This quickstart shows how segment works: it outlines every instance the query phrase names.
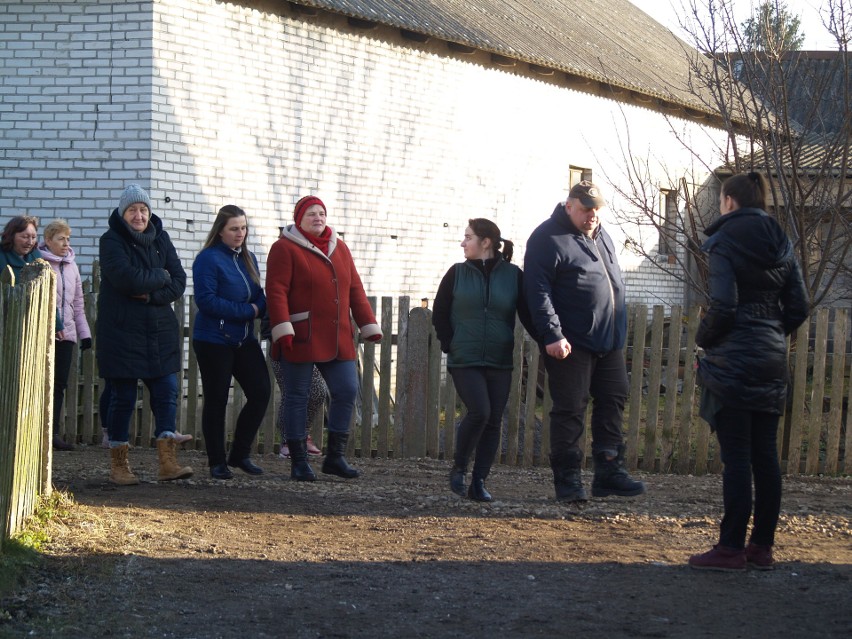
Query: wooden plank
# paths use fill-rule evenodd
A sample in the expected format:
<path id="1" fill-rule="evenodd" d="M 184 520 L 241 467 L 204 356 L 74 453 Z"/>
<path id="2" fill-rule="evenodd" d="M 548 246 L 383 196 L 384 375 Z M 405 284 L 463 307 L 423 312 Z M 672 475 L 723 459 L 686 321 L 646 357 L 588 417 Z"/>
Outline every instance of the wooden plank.
<path id="1" fill-rule="evenodd" d="M 670 325 L 668 339 L 668 350 L 665 373 L 665 404 L 662 419 L 660 446 L 660 471 L 666 473 L 672 472 L 675 446 L 676 421 L 676 412 L 678 401 L 678 384 L 680 364 L 680 343 L 682 328 L 682 309 L 678 304 L 670 309 Z"/>
<path id="2" fill-rule="evenodd" d="M 380 357 L 379 403 L 378 412 L 377 445 L 377 453 L 379 457 L 387 458 L 392 445 L 391 438 L 391 385 L 393 345 L 393 297 L 384 296 L 381 303 L 381 325 L 382 335 Z"/>
<path id="3" fill-rule="evenodd" d="M 546 465 L 550 465 L 551 441 L 551 412 L 553 407 L 553 403 L 549 385 L 549 377 L 545 369 L 543 386 L 544 390 L 544 394 L 542 406 L 542 442 L 541 446 L 542 464 Z M 544 353 L 540 357 L 547 357 Z"/>
<path id="4" fill-rule="evenodd" d="M 645 336 L 647 321 L 647 306 L 637 303 L 633 308 L 633 323 L 629 394 L 628 401 L 628 430 L 626 440 L 625 466 L 634 471 L 638 466 L 638 448 L 641 414 L 644 362 Z"/>
<path id="5" fill-rule="evenodd" d="M 657 432 L 659 417 L 660 385 L 662 365 L 661 361 L 665 313 L 662 305 L 654 305 L 653 310 L 653 315 L 651 331 L 651 343 L 648 368 L 648 389 L 646 399 L 646 420 L 641 469 L 648 471 L 654 471 L 657 454 Z"/>
<path id="6" fill-rule="evenodd" d="M 204 448 L 203 434 L 201 429 L 200 384 L 200 376 L 197 357 L 194 349 L 189 349 L 187 358 L 186 385 L 187 404 L 182 432 L 193 435 L 193 447 L 197 450 Z M 194 327 L 198 312 L 197 306 L 194 301 L 194 296 L 190 296 L 188 303 L 189 311 L 189 330 L 192 335 Z"/>
<path id="7" fill-rule="evenodd" d="M 417 397 L 426 398 L 428 393 L 428 374 L 429 336 L 431 327 L 429 310 L 421 308 L 415 308 L 410 311 L 406 332 L 406 359 L 404 363 L 405 369 L 403 375 L 403 391 L 405 399 L 405 408 L 403 412 L 402 456 L 406 458 L 415 457 L 422 457 L 426 455 L 426 426 L 428 401 L 415 401 Z"/>
<path id="8" fill-rule="evenodd" d="M 814 356 L 812 374 L 811 408 L 809 417 L 807 421 L 807 450 L 805 474 L 815 474 L 819 472 L 819 467 L 823 420 L 823 403 L 825 390 L 826 368 L 826 355 L 828 332 L 829 308 L 820 308 L 816 315 L 816 325 L 814 345 Z"/>
<path id="9" fill-rule="evenodd" d="M 524 441 L 522 465 L 530 468 L 534 463 L 534 450 L 536 426 L 537 382 L 540 358 L 540 350 L 535 342 L 525 340 L 525 345 L 528 349 L 526 393 L 525 397 L 524 428 Z"/>
<path id="10" fill-rule="evenodd" d="M 792 401 L 786 474 L 791 476 L 800 474 L 800 468 L 802 433 L 805 420 L 805 401 L 807 385 L 807 375 L 809 332 L 810 321 L 805 321 L 797 330 L 795 334 L 795 349 L 793 355 L 795 363 L 793 380 Z"/>
<path id="11" fill-rule="evenodd" d="M 360 445 L 361 456 L 368 458 L 372 456 L 374 400 L 374 373 L 376 364 L 375 349 L 375 343 L 368 341 L 363 341 L 363 355 L 362 360 L 363 364 L 361 382 L 361 428 L 359 445 Z M 377 300 L 375 296 L 368 296 L 368 300 L 375 316 Z"/>
<path id="12" fill-rule="evenodd" d="M 408 332 L 410 297 L 402 296 L 398 301 L 397 357 L 396 366 L 396 400 L 394 416 L 394 456 L 401 457 L 403 453 L 406 401 L 405 387 L 406 383 L 406 373 L 408 366 Z"/>
<path id="13" fill-rule="evenodd" d="M 102 432 L 96 416 L 97 412 L 96 405 L 97 398 L 94 391 L 96 383 L 95 377 L 94 316 L 94 296 L 87 292 L 84 296 L 84 305 L 86 317 L 93 335 L 93 347 L 81 353 L 80 379 L 81 385 L 81 441 L 87 444 L 100 444 L 102 437 Z M 86 291 L 90 285 L 88 279 L 84 284 Z"/>
<path id="14" fill-rule="evenodd" d="M 423 309 L 428 311 L 430 320 L 429 324 L 428 359 L 427 366 L 428 370 L 426 418 L 426 455 L 438 460 L 440 452 L 440 443 L 439 439 L 440 431 L 440 399 L 442 354 L 440 348 L 440 344 L 437 338 L 434 328 L 431 323 L 431 311 Z"/>
<path id="15" fill-rule="evenodd" d="M 60 432 L 65 434 L 65 441 L 75 444 L 83 441 L 78 427 L 80 408 L 80 375 L 79 371 L 80 365 L 80 350 L 76 344 L 72 351 L 72 358 L 63 405 L 64 419 L 63 417 Z"/>
<path id="16" fill-rule="evenodd" d="M 677 435 L 678 443 L 678 454 L 676 472 L 680 474 L 688 474 L 692 469 L 691 454 L 691 437 L 693 422 L 698 419 L 695 415 L 695 385 L 696 379 L 695 338 L 701 317 L 700 307 L 694 306 L 689 310 L 685 351 L 684 374 L 680 402 L 681 409 Z M 701 423 L 697 426 L 701 428 Z"/>
<path id="17" fill-rule="evenodd" d="M 825 456 L 825 474 L 837 475 L 839 464 L 839 454 L 843 412 L 845 359 L 847 340 L 848 313 L 846 309 L 835 309 L 835 316 L 833 330 L 833 337 L 830 408 L 827 429 Z"/>
<path id="18" fill-rule="evenodd" d="M 188 333 L 189 337 L 185 338 L 184 326 L 186 322 L 187 308 L 189 301 L 184 295 L 174 302 L 173 308 L 176 316 L 179 329 L 179 360 L 181 367 L 176 376 L 177 386 L 175 431 L 180 432 L 186 432 L 184 400 L 184 391 L 186 387 L 186 382 L 184 378 L 183 364 L 187 351 L 192 352 L 192 348 L 188 346 L 188 342 L 191 338 L 192 332 Z"/>
<path id="19" fill-rule="evenodd" d="M 845 432 L 844 458 L 839 466 L 840 471 L 845 474 L 852 474 L 852 419 L 850 419 L 850 403 L 852 403 L 852 358 L 849 358 L 849 368 L 846 377 L 849 381 L 844 396 L 846 404 L 846 414 L 844 426 Z"/>
<path id="20" fill-rule="evenodd" d="M 516 466 L 519 462 L 518 458 L 519 444 L 519 428 L 521 405 L 521 381 L 523 362 L 524 329 L 520 321 L 516 321 L 514 331 L 513 366 L 509 395 L 505 412 L 508 413 L 506 433 L 507 431 L 506 454 L 505 464 Z M 503 450 L 499 446 L 498 451 Z"/>
<path id="21" fill-rule="evenodd" d="M 444 391 L 444 420 L 443 424 L 444 440 L 444 458 L 449 460 L 453 458 L 455 452 L 456 418 L 458 399 L 452 376 L 448 372 L 445 376 Z"/>

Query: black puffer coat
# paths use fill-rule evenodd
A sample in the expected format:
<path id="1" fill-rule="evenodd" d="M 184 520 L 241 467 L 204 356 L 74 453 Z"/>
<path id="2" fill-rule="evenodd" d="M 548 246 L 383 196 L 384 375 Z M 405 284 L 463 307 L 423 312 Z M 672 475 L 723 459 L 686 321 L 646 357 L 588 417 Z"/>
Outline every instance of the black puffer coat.
<path id="1" fill-rule="evenodd" d="M 179 371 L 181 367 L 179 344 L 181 331 L 171 304 L 183 295 L 186 284 L 186 275 L 175 248 L 157 216 L 152 214 L 146 232 L 134 233 L 115 209 L 109 219 L 109 230 L 100 237 L 99 257 L 102 280 L 98 300 L 96 352 L 100 376 L 106 378 L 154 378 Z"/>
<path id="2" fill-rule="evenodd" d="M 788 382 L 785 336 L 795 330 L 808 317 L 808 298 L 800 267 L 794 256 L 792 245 L 777 222 L 760 209 L 742 208 L 721 217 L 704 232 L 710 237 L 701 248 L 709 254 L 710 266 L 709 298 L 710 308 L 701 322 L 696 339 L 707 355 L 699 363 L 700 382 L 726 407 L 779 414 L 784 411 Z"/>

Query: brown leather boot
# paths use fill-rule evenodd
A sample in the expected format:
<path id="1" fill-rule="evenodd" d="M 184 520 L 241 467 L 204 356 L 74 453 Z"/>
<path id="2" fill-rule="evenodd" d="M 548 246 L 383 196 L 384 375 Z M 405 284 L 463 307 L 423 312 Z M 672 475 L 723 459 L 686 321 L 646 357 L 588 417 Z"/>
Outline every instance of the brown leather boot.
<path id="1" fill-rule="evenodd" d="M 177 443 L 174 438 L 158 438 L 157 444 L 159 459 L 159 464 L 158 481 L 167 481 L 187 478 L 192 476 L 194 471 L 189 467 L 180 467 L 176 459 L 176 453 Z"/>
<path id="2" fill-rule="evenodd" d="M 136 485 L 140 483 L 138 479 L 132 472 L 129 466 L 128 457 L 128 452 L 129 448 L 128 443 L 120 446 L 111 448 L 111 465 L 110 482 L 119 485 Z"/>

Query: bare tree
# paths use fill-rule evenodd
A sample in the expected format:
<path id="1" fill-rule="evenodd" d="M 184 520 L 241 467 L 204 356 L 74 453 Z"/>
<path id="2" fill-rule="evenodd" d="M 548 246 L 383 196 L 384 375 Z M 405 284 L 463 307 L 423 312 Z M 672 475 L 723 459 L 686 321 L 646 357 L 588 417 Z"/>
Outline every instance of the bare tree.
<path id="1" fill-rule="evenodd" d="M 718 148 L 719 165 L 700 166 L 709 159 L 696 156 L 696 170 L 692 176 L 670 176 L 670 181 L 677 189 L 677 216 L 666 215 L 658 186 L 650 182 L 649 158 L 633 155 L 629 139 L 622 140 L 623 161 L 630 176 L 630 186 L 620 194 L 629 201 L 629 211 L 621 214 L 640 220 L 660 236 L 660 241 L 677 247 L 676 257 L 661 263 L 657 246 L 650 249 L 641 242 L 630 243 L 632 249 L 654 261 L 661 269 L 684 281 L 691 292 L 701 295 L 706 289 L 706 261 L 700 250 L 703 229 L 718 213 L 718 188 L 725 176 L 754 169 L 766 174 L 772 191 L 770 214 L 775 215 L 793 241 L 807 281 L 812 306 L 828 303 L 849 303 L 852 298 L 852 168 L 849 161 L 852 148 L 852 59 L 848 50 L 852 28 L 850 0 L 828 0 L 821 18 L 837 43 L 837 52 L 788 51 L 784 40 L 764 32 L 760 49 L 754 49 L 755 28 L 774 29 L 772 21 L 750 23 L 751 32 L 746 34 L 733 15 L 733 0 L 685 0 L 679 20 L 692 39 L 691 83 L 694 96 L 703 103 L 707 111 L 720 114 L 726 134 L 724 148 Z M 785 5 L 781 0 L 769 0 L 776 15 L 784 15 Z M 710 178 L 695 179 L 701 171 Z M 672 131 L 678 128 L 671 118 Z"/>

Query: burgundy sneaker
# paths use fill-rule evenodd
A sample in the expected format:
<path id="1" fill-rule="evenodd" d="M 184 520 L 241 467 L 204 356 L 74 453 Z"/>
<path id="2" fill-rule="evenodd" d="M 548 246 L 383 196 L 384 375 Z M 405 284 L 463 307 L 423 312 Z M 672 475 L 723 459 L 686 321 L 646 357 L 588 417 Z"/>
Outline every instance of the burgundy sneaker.
<path id="1" fill-rule="evenodd" d="M 731 572 L 736 572 L 745 571 L 747 566 L 746 555 L 745 550 L 739 550 L 726 547 L 720 545 L 716 545 L 709 551 L 702 554 L 697 554 L 690 557 L 688 563 L 691 568 L 701 570 L 709 570 Z"/>
<path id="2" fill-rule="evenodd" d="M 758 570 L 774 570 L 774 562 L 771 546 L 761 545 L 749 543 L 745 550 L 747 564 L 751 567 Z"/>

